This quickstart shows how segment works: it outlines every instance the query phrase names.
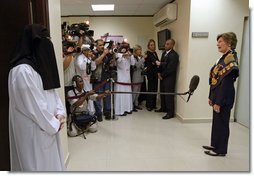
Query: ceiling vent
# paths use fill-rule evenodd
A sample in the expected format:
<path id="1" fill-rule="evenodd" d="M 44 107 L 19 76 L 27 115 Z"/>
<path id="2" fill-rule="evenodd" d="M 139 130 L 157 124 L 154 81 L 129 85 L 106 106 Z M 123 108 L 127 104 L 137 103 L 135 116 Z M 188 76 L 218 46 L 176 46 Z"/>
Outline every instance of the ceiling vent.
<path id="1" fill-rule="evenodd" d="M 177 18 L 177 4 L 171 3 L 169 4 L 168 4 L 161 9 L 155 14 L 153 18 L 153 22 L 156 27 L 163 26 L 172 22 L 176 20 Z"/>

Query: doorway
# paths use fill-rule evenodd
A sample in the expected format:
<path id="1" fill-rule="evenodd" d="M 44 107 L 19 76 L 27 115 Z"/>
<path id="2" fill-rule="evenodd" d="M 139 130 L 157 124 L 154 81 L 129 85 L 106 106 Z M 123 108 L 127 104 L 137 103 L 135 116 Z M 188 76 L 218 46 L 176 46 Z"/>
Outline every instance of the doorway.
<path id="1" fill-rule="evenodd" d="M 245 16 L 244 22 L 244 26 L 243 37 L 241 53 L 240 60 L 240 76 L 238 82 L 238 86 L 236 100 L 236 105 L 235 114 L 236 122 L 237 122 L 249 128 L 250 118 L 250 69 L 249 40 L 249 36 L 250 38 L 249 31 L 249 18 Z"/>
<path id="2" fill-rule="evenodd" d="M 8 124 L 9 108 L 8 85 L 9 61 L 12 53 L 15 47 L 16 43 L 19 38 L 21 32 L 25 25 L 35 23 L 39 23 L 44 25 L 48 27 L 48 13 L 47 8 L 48 0 L 25 0 L 21 1 L 13 0 L 6 1 L 1 1 L 0 12 L 1 21 L 2 25 L 0 29 L 0 36 L 1 38 L 0 43 L 1 51 L 0 67 L 1 71 L 0 78 L 1 82 L 0 87 L 0 95 L 2 103 L 0 107 L 1 117 L 0 115 L 1 120 L 0 127 L 1 130 L 0 135 L 1 140 L 0 151 L 0 171 L 6 171 L 10 170 L 9 132 Z"/>

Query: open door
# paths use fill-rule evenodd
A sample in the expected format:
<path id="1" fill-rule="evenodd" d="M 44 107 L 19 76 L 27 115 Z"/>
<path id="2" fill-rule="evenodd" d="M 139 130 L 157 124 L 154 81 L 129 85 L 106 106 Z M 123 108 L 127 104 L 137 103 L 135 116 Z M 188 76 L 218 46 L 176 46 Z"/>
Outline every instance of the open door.
<path id="1" fill-rule="evenodd" d="M 248 17 L 246 17 L 244 23 L 244 28 L 242 46 L 241 54 L 240 59 L 240 74 L 238 82 L 238 86 L 236 100 L 235 117 L 237 122 L 249 128 L 250 126 L 250 75 L 250 58 L 249 51 L 250 53 L 249 46 L 249 40 L 250 36 L 249 29 L 249 21 Z"/>

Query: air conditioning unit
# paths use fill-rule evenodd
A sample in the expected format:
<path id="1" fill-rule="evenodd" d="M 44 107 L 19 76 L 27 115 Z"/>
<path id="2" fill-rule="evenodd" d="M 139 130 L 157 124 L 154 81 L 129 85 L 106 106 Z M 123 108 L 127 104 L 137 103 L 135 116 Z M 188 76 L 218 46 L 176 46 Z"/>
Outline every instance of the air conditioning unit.
<path id="1" fill-rule="evenodd" d="M 161 9 L 154 15 L 153 20 L 154 24 L 156 27 L 163 26 L 172 22 L 176 20 L 177 18 L 177 4 L 171 3 L 169 4 L 168 4 Z"/>

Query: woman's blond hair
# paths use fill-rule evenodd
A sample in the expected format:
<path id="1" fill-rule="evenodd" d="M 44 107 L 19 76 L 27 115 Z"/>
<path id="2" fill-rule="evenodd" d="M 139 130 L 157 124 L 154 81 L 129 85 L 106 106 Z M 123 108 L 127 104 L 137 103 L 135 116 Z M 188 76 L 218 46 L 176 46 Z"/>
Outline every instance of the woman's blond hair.
<path id="1" fill-rule="evenodd" d="M 133 48 L 133 54 L 136 55 L 136 51 L 138 50 L 142 50 L 142 47 L 141 46 L 136 44 Z"/>

